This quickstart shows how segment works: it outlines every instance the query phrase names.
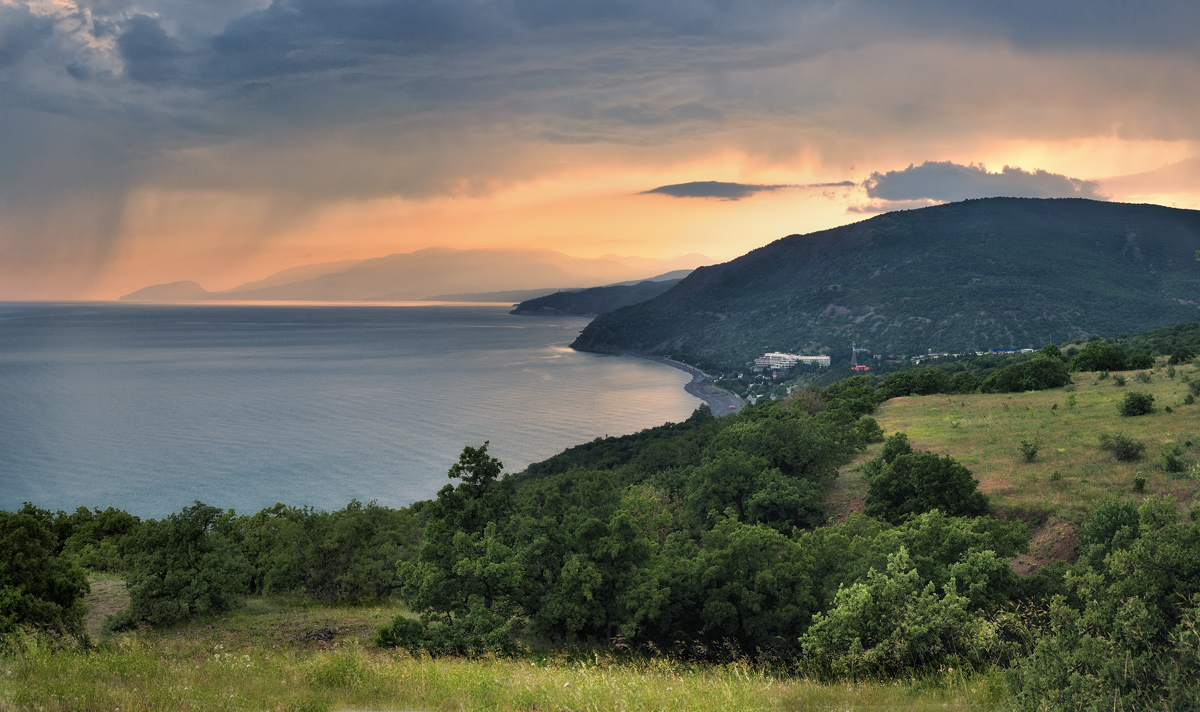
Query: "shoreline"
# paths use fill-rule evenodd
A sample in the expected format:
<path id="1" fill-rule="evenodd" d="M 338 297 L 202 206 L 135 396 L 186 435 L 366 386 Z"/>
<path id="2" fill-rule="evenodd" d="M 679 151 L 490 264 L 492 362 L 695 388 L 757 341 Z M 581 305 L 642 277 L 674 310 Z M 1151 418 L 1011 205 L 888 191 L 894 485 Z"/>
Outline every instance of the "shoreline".
<path id="1" fill-rule="evenodd" d="M 698 368 L 667 357 L 646 355 L 629 351 L 581 349 L 571 346 L 574 350 L 593 353 L 603 353 L 617 355 L 626 355 L 657 362 L 674 367 L 691 375 L 692 380 L 683 387 L 686 392 L 702 400 L 709 408 L 713 415 L 718 417 L 740 412 L 746 407 L 746 402 L 734 393 L 711 385 L 712 377 Z"/>

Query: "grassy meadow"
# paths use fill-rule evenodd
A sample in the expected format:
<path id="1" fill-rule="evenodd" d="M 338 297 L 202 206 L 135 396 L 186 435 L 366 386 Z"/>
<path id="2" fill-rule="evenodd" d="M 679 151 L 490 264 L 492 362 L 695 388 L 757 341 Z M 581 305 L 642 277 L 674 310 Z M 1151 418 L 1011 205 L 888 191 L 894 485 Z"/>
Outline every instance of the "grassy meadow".
<path id="1" fill-rule="evenodd" d="M 1001 690 L 993 676 L 968 676 L 949 670 L 917 682 L 823 684 L 746 662 L 698 664 L 661 657 L 610 654 L 583 649 L 570 652 L 532 652 L 523 657 L 474 659 L 417 657 L 372 646 L 374 630 L 401 610 L 391 606 L 329 607 L 284 600 L 252 599 L 225 618 L 202 620 L 162 631 L 143 630 L 100 640 L 95 650 L 50 645 L 45 639 L 23 639 L 12 654 L 0 658 L 0 709 L 37 711 L 248 710 L 310 711 L 327 710 L 844 710 L 865 709 L 908 710 L 993 709 L 999 706 Z M 111 601 L 114 586 L 98 586 Z"/>
<path id="2" fill-rule="evenodd" d="M 1073 373 L 1074 384 L 1067 388 L 1012 394 L 931 395 L 896 398 L 885 402 L 874 415 L 887 435 L 904 431 L 915 448 L 952 456 L 971 470 L 1000 516 L 1024 519 L 1036 524 L 1031 553 L 1035 559 L 1064 558 L 1074 552 L 1073 530 L 1088 510 L 1104 499 L 1170 494 L 1186 505 L 1200 494 L 1196 465 L 1200 458 L 1200 403 L 1185 405 L 1189 381 L 1200 379 L 1200 371 L 1193 365 L 1175 367 L 1172 378 L 1162 358 L 1154 369 L 1110 374 L 1106 379 L 1099 373 Z M 831 495 L 833 511 L 840 516 L 860 507 L 867 488 L 857 465 L 878 453 L 883 445 L 875 444 L 854 464 L 844 467 Z M 1145 452 L 1137 461 L 1121 462 L 1099 446 L 1101 435 L 1123 434 L 1145 444 Z M 1131 390 L 1154 395 L 1154 411 L 1146 416 L 1123 417 L 1117 408 Z M 1164 448 L 1179 444 L 1188 469 L 1177 473 L 1165 472 L 1159 463 Z M 1035 442 L 1038 450 L 1032 461 L 1025 461 L 1021 442 Z M 1143 491 L 1135 491 L 1135 478 L 1145 478 Z M 1125 385 L 1118 385 L 1118 376 L 1124 377 Z"/>

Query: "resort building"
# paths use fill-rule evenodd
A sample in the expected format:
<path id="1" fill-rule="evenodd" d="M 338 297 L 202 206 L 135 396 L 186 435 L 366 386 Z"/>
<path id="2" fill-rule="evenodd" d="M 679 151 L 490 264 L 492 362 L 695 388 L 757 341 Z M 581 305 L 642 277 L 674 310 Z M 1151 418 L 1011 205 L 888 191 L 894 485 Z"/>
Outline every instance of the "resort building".
<path id="1" fill-rule="evenodd" d="M 828 368 L 831 364 L 829 355 L 817 356 L 806 356 L 787 353 L 771 352 L 757 358 L 754 363 L 756 368 L 765 368 L 773 370 L 785 370 L 798 364 L 815 365 Z"/>

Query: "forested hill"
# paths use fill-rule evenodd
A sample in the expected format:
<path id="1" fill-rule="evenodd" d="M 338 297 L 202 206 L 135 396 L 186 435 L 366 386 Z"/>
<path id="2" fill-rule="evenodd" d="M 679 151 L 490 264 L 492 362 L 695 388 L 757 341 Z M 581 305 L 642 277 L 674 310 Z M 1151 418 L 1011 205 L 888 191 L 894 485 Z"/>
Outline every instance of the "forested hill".
<path id="1" fill-rule="evenodd" d="M 1200 211 L 1074 199 L 992 198 L 885 214 L 851 225 L 805 235 L 790 235 L 725 264 L 700 268 L 669 291 L 653 299 L 599 316 L 572 345 L 583 350 L 617 350 L 666 355 L 701 366 L 734 367 L 769 350 L 848 355 L 851 343 L 884 354 L 909 355 L 926 352 L 1035 347 L 1094 334 L 1113 336 L 1196 319 L 1200 314 Z"/>
<path id="2" fill-rule="evenodd" d="M 602 314 L 621 307 L 639 303 L 663 293 L 679 282 L 679 279 L 659 281 L 645 281 L 631 285 L 615 285 L 591 288 L 578 291 L 561 291 L 521 302 L 509 313 L 514 315 L 555 316 L 571 315 L 580 316 Z"/>

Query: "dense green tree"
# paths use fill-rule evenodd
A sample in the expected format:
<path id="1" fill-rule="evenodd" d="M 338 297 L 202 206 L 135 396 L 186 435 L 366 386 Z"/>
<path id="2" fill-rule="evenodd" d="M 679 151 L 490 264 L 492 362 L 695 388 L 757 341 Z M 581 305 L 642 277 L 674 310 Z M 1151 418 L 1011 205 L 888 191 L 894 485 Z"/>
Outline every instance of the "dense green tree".
<path id="1" fill-rule="evenodd" d="M 922 368 L 918 369 L 898 371 L 885 376 L 878 389 L 880 397 L 886 399 L 914 395 L 927 395 L 951 392 L 952 386 L 952 378 L 944 371 L 937 368 Z"/>
<path id="2" fill-rule="evenodd" d="M 957 373 L 951 378 L 949 386 L 949 392 L 956 394 L 966 394 L 973 393 L 979 389 L 980 381 L 969 371 L 964 370 Z"/>
<path id="3" fill-rule="evenodd" d="M 986 393 L 1001 393 L 1030 391 L 1061 387 L 1070 383 L 1071 378 L 1064 360 L 1040 353 L 1031 360 L 1005 367 L 985 379 L 981 385 L 981 390 Z"/>
<path id="4" fill-rule="evenodd" d="M 251 568 L 244 556 L 228 538 L 218 535 L 215 527 L 223 513 L 220 509 L 198 502 L 162 520 L 148 520 L 122 540 L 123 569 L 130 596 L 129 606 L 107 622 L 114 629 L 129 627 L 143 621 L 152 625 L 164 625 L 179 622 L 196 615 L 218 613 L 229 610 L 249 588 Z"/>
<path id="5" fill-rule="evenodd" d="M 811 576 L 812 556 L 801 544 L 768 527 L 742 524 L 729 517 L 705 534 L 697 559 L 698 580 L 703 592 L 700 615 L 703 634 L 709 641 L 736 641 L 741 651 L 785 651 L 795 648 L 797 639 L 807 627 L 816 608 Z"/>
<path id="6" fill-rule="evenodd" d="M 1186 346 L 1181 346 L 1171 353 L 1168 363 L 1171 365 L 1179 365 L 1187 363 L 1196 358 L 1196 353 L 1190 348 Z"/>
<path id="7" fill-rule="evenodd" d="M 1180 520 L 1176 502 L 1170 498 L 1149 498 L 1139 507 L 1136 533 L 1129 529 L 1127 509 L 1120 505 L 1107 505 L 1105 514 L 1093 518 L 1092 545 L 1108 550 L 1098 568 L 1085 563 L 1066 577 L 1071 596 L 1056 596 L 1050 601 L 1048 623 L 1039 631 L 1030 655 L 1016 664 L 1008 677 L 1017 709 L 1197 709 L 1200 701 L 1200 523 Z"/>
<path id="8" fill-rule="evenodd" d="M 855 415 L 866 415 L 874 412 L 879 404 L 883 400 L 872 384 L 869 376 L 862 375 L 846 378 L 838 381 L 825 388 L 822 395 L 831 408 L 839 408 L 844 409 Z"/>
<path id="9" fill-rule="evenodd" d="M 82 566 L 93 571 L 116 572 L 121 567 L 120 544 L 123 538 L 136 530 L 141 522 L 139 518 L 124 511 L 109 507 L 102 511 L 98 508 L 91 510 L 81 506 L 69 518 L 71 531 L 63 543 L 63 552 L 73 558 Z"/>
<path id="10" fill-rule="evenodd" d="M 514 644 L 511 635 L 520 613 L 519 598 L 524 572 L 520 558 L 516 555 L 506 526 L 513 507 L 513 487 L 502 478 L 503 464 L 487 453 L 487 441 L 480 448 L 466 446 L 448 473 L 448 478 L 460 480 L 458 485 L 447 485 L 420 511 L 425 519 L 425 539 L 415 560 L 397 563 L 402 595 L 428 628 L 426 639 L 448 647 L 463 646 L 472 649 L 508 649 Z"/>
<path id="11" fill-rule="evenodd" d="M 969 656 L 982 620 L 970 612 L 968 599 L 958 593 L 956 580 L 952 579 L 940 595 L 933 583 L 925 583 L 911 561 L 906 547 L 888 557 L 886 572 L 870 569 L 864 579 L 838 591 L 832 609 L 814 616 L 812 626 L 802 638 L 804 652 L 827 674 L 860 678 L 895 674 L 937 663 L 950 656 Z"/>
<path id="12" fill-rule="evenodd" d="M 1124 347 L 1119 344 L 1106 341 L 1102 340 L 1089 341 L 1072 359 L 1072 368 L 1076 371 L 1117 371 L 1126 370 L 1128 358 Z"/>
<path id="13" fill-rule="evenodd" d="M 85 608 L 83 599 L 89 590 L 85 572 L 57 551 L 58 540 L 46 517 L 38 516 L 45 511 L 28 506 L 16 513 L 0 511 L 0 638 L 9 633 L 19 625 L 63 633 L 77 634 L 81 632 Z"/>
<path id="14" fill-rule="evenodd" d="M 948 456 L 941 456 L 927 452 L 914 452 L 902 433 L 888 439 L 882 454 L 864 470 L 868 473 L 868 490 L 864 510 L 866 514 L 894 522 L 937 508 L 951 516 L 974 516 L 983 514 L 987 508 L 987 498 L 977 490 L 977 482 L 966 468 Z"/>
<path id="15" fill-rule="evenodd" d="M 414 557 L 420 541 L 416 517 L 411 511 L 382 507 L 373 502 L 364 505 L 353 499 L 344 509 L 333 512 L 292 508 L 279 504 L 250 516 L 227 521 L 220 527 L 225 535 L 237 542 L 253 569 L 251 590 L 260 593 L 302 592 L 327 601 L 386 597 L 401 585 L 395 570 L 398 561 Z"/>

